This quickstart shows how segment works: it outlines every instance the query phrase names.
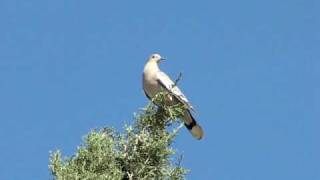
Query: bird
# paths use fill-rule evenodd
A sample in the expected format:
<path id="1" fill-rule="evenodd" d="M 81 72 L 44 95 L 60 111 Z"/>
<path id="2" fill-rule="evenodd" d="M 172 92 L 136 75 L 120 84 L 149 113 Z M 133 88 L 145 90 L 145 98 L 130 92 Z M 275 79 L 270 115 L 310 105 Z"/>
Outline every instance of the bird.
<path id="1" fill-rule="evenodd" d="M 164 91 L 168 92 L 170 97 L 165 99 L 165 103 L 168 105 L 184 104 L 187 108 L 184 113 L 184 115 L 180 118 L 183 120 L 184 124 L 194 137 L 199 140 L 203 138 L 204 134 L 201 126 L 197 122 L 193 116 L 191 112 L 193 108 L 190 102 L 176 84 L 171 79 L 167 74 L 160 70 L 159 64 L 165 60 L 167 60 L 157 53 L 150 55 L 144 67 L 142 81 L 143 89 L 145 94 L 149 100 L 152 100 L 159 92 Z"/>

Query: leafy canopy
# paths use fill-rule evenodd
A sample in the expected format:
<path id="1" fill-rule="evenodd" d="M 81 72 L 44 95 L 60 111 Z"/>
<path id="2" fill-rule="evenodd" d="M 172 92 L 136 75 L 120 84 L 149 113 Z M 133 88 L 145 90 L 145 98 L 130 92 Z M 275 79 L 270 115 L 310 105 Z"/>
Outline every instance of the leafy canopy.
<path id="1" fill-rule="evenodd" d="M 154 104 L 166 104 L 162 101 L 167 97 L 167 93 L 161 92 L 142 111 L 135 116 L 135 120 L 134 125 L 126 126 L 124 132 L 120 133 L 111 128 L 105 128 L 98 130 L 94 130 L 85 136 L 83 144 L 77 150 L 74 156 L 62 158 L 61 152 L 59 150 L 51 154 L 49 167 L 54 179 L 59 180 L 131 180 L 170 179 L 175 180 L 184 179 L 187 172 L 185 168 L 181 167 L 181 156 L 175 160 L 175 163 L 172 162 L 174 158 L 175 150 L 171 148 L 173 141 L 182 125 L 174 127 L 171 131 L 167 128 L 180 122 L 176 119 L 182 116 L 186 108 L 184 105 L 180 104 L 173 106 L 157 106 Z"/>

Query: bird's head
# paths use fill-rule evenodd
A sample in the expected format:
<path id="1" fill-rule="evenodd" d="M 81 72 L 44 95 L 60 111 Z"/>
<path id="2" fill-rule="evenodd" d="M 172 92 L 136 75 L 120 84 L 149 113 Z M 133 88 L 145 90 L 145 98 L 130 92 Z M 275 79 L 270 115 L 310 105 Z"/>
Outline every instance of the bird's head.
<path id="1" fill-rule="evenodd" d="M 148 62 L 154 62 L 158 64 L 162 61 L 166 59 L 162 57 L 158 54 L 152 54 L 149 58 Z"/>

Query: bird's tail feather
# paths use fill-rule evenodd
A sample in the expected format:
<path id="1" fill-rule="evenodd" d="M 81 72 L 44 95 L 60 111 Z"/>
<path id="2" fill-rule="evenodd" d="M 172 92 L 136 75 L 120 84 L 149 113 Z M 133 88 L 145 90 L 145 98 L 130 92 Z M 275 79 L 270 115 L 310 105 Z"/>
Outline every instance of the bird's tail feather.
<path id="1" fill-rule="evenodd" d="M 185 125 L 192 135 L 199 140 L 203 138 L 204 134 L 204 133 L 201 127 L 196 121 L 189 110 L 187 110 L 184 115 L 183 120 Z"/>

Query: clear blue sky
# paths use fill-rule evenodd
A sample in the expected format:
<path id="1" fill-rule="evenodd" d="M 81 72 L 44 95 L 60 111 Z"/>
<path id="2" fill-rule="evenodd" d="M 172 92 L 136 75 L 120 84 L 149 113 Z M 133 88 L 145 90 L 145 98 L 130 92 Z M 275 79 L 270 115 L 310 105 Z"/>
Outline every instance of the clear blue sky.
<path id="1" fill-rule="evenodd" d="M 132 122 L 133 113 L 145 105 L 147 101 L 141 88 L 141 75 L 145 61 L 151 53 L 158 52 L 169 59 L 161 67 L 174 78 L 182 71 L 183 77 L 179 84 L 197 110 L 197 118 L 204 128 L 206 135 L 203 141 L 194 140 L 186 130 L 182 130 L 174 146 L 184 154 L 183 165 L 191 170 L 188 179 L 197 180 L 285 180 L 320 180 L 320 174 L 320 0 L 282 0 L 256 1 L 252 0 L 198 1 L 130 1 L 28 0 L 0 0 L 0 136 L 2 140 L 0 144 L 0 180 L 49 179 L 48 158 L 50 150 L 61 149 L 65 155 L 72 155 L 81 141 L 82 136 L 93 128 L 105 126 L 112 126 L 120 130 L 124 123 Z"/>

